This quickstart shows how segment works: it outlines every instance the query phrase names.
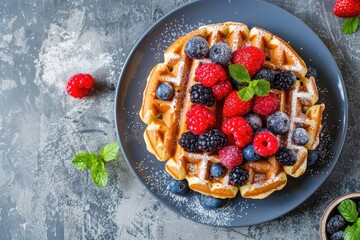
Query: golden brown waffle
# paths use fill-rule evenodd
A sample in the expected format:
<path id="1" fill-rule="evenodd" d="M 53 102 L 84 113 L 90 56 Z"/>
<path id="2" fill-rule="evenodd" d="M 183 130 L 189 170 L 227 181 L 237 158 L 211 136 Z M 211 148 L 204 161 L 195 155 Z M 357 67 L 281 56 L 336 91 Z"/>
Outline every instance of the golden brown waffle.
<path id="1" fill-rule="evenodd" d="M 319 135 L 321 128 L 321 119 L 324 105 L 314 105 L 318 99 L 318 95 L 314 79 L 305 77 L 307 68 L 304 62 L 288 44 L 276 36 L 260 28 L 255 27 L 249 30 L 247 26 L 241 23 L 227 22 L 228 23 L 213 24 L 201 27 L 177 39 L 164 53 L 165 62 L 155 66 L 148 77 L 143 97 L 143 102 L 139 117 L 147 124 L 144 137 L 148 151 L 154 154 L 159 161 L 167 161 L 165 168 L 167 172 L 176 179 L 187 179 L 190 188 L 201 193 L 219 198 L 234 198 L 239 190 L 244 198 L 263 198 L 275 191 L 283 188 L 287 181 L 287 174 L 294 177 L 300 176 L 306 169 L 307 149 L 313 149 L 319 144 Z M 291 120 L 290 130 L 300 126 L 305 128 L 309 134 L 309 143 L 304 147 L 293 145 L 289 135 L 279 137 L 281 146 L 294 149 L 297 154 L 297 163 L 293 166 L 283 168 L 277 161 L 274 156 L 258 161 L 248 162 L 243 165 L 249 172 L 250 177 L 246 184 L 240 188 L 230 185 L 228 173 L 224 177 L 216 179 L 211 178 L 209 170 L 211 164 L 219 161 L 217 154 L 205 153 L 188 153 L 176 143 L 182 134 L 187 131 L 186 118 L 186 112 L 194 105 L 190 100 L 189 88 L 195 83 L 194 71 L 200 63 L 209 62 L 209 59 L 195 60 L 188 57 L 185 52 L 185 45 L 189 39 L 195 36 L 201 36 L 207 39 L 210 46 L 219 42 L 225 42 L 234 50 L 251 45 L 262 49 L 266 54 L 266 59 L 263 66 L 278 71 L 282 70 L 294 72 L 299 80 L 291 90 L 283 91 L 275 91 L 280 101 L 279 110 L 283 111 L 288 114 Z M 174 85 L 175 93 L 171 101 L 164 101 L 157 99 L 155 94 L 157 86 L 164 81 Z M 210 110 L 216 113 L 218 108 L 216 103 Z M 218 120 L 219 127 L 222 122 Z"/>

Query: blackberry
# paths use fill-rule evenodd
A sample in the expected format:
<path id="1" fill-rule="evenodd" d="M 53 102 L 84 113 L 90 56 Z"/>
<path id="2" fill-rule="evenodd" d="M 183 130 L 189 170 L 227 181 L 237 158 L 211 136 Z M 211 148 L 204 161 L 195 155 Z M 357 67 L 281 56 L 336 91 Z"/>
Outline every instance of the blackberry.
<path id="1" fill-rule="evenodd" d="M 247 170 L 240 167 L 234 167 L 229 174 L 229 179 L 231 184 L 235 186 L 241 186 L 245 184 L 249 177 L 249 174 Z"/>
<path id="2" fill-rule="evenodd" d="M 202 59 L 206 57 L 208 55 L 209 49 L 208 43 L 206 39 L 202 37 L 198 36 L 196 36 L 192 38 L 186 43 L 185 48 L 186 53 L 190 58 L 197 59 Z"/>
<path id="3" fill-rule="evenodd" d="M 276 74 L 274 79 L 272 83 L 273 83 L 274 88 L 281 90 L 285 90 L 291 88 L 296 82 L 296 77 L 294 73 L 292 72 L 291 72 L 282 71 L 277 74 Z"/>
<path id="4" fill-rule="evenodd" d="M 317 161 L 319 158 L 319 152 L 316 150 L 308 150 L 307 165 L 308 166 L 310 167 L 315 165 Z"/>
<path id="5" fill-rule="evenodd" d="M 214 104 L 215 99 L 213 94 L 211 88 L 206 87 L 202 84 L 194 84 L 190 89 L 190 96 L 191 102 L 204 105 L 210 107 Z"/>
<path id="6" fill-rule="evenodd" d="M 275 76 L 275 74 L 276 74 L 274 70 L 265 68 L 263 68 L 252 78 L 255 79 L 264 79 L 270 82 L 270 83 L 274 80 Z"/>
<path id="7" fill-rule="evenodd" d="M 182 134 L 178 141 L 179 145 L 185 149 L 185 151 L 190 152 L 197 152 L 199 151 L 198 146 L 198 135 L 195 134 L 189 131 Z"/>
<path id="8" fill-rule="evenodd" d="M 217 129 L 210 129 L 212 130 L 207 130 L 199 136 L 198 144 L 199 146 L 199 150 L 206 152 L 212 152 L 217 150 L 227 145 L 228 143 L 228 139 L 226 135 L 224 133 Z"/>
<path id="9" fill-rule="evenodd" d="M 296 153 L 293 150 L 288 148 L 284 148 L 280 147 L 276 153 L 275 157 L 280 164 L 284 166 L 292 166 L 296 163 L 297 159 Z"/>
<path id="10" fill-rule="evenodd" d="M 316 69 L 314 67 L 310 66 L 308 66 L 308 70 L 305 76 L 308 78 L 312 77 L 311 76 L 315 78 L 316 79 L 318 78 L 318 74 Z"/>
<path id="11" fill-rule="evenodd" d="M 166 101 L 171 100 L 174 94 L 174 89 L 172 85 L 166 82 L 162 82 L 157 88 L 156 91 L 156 95 L 158 99 Z"/>
<path id="12" fill-rule="evenodd" d="M 251 127 L 252 127 L 253 131 L 257 131 L 258 129 L 262 128 L 263 124 L 262 120 L 259 115 L 258 115 L 254 113 L 250 113 L 244 116 L 244 117 L 247 122 L 248 122 Z"/>
<path id="13" fill-rule="evenodd" d="M 294 144 L 302 146 L 306 145 L 307 141 L 308 143 L 309 137 L 308 132 L 303 128 L 296 128 L 292 133 L 291 138 Z"/>
<path id="14" fill-rule="evenodd" d="M 327 221 L 326 229 L 328 233 L 332 235 L 333 234 L 338 231 L 345 226 L 346 223 L 344 218 L 341 215 L 337 214 L 333 216 L 332 216 L 328 222 Z"/>
<path id="15" fill-rule="evenodd" d="M 344 238 L 344 231 L 342 230 L 340 230 L 336 232 L 330 236 L 330 240 L 343 240 Z"/>
<path id="16" fill-rule="evenodd" d="M 277 135 L 282 135 L 289 131 L 290 125 L 290 119 L 284 112 L 278 111 L 268 117 L 267 122 L 267 128 L 273 133 Z"/>
<path id="17" fill-rule="evenodd" d="M 232 58 L 232 51 L 230 47 L 226 43 L 220 42 L 222 43 L 217 43 L 212 46 L 209 53 L 211 61 L 221 65 L 224 65 L 230 62 Z"/>

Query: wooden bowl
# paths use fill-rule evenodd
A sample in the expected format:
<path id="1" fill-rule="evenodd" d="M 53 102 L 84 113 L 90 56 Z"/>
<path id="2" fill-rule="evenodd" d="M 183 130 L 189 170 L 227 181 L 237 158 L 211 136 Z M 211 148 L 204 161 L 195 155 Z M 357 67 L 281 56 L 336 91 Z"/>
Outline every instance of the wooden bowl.
<path id="1" fill-rule="evenodd" d="M 334 213 L 336 210 L 338 204 L 342 201 L 346 199 L 350 199 L 355 200 L 355 202 L 359 201 L 360 199 L 360 192 L 354 192 L 352 193 L 348 193 L 337 198 L 332 202 L 330 204 L 325 210 L 322 216 L 320 223 L 320 239 L 323 240 L 328 240 L 326 229 L 326 225 L 328 221 Z"/>

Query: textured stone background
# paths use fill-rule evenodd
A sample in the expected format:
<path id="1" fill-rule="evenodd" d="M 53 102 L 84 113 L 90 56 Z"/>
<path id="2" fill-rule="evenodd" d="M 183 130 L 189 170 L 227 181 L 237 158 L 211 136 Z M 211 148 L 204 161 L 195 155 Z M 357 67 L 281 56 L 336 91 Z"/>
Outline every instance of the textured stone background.
<path id="1" fill-rule="evenodd" d="M 347 192 L 360 190 L 359 152 L 360 80 L 360 31 L 352 35 L 344 35 L 340 28 L 342 20 L 333 16 L 331 12 L 335 0 L 292 0 L 288 1 L 272 0 L 268 1 L 296 15 L 314 30 L 325 43 L 335 58 L 342 72 L 347 87 L 349 102 L 349 128 L 343 152 L 334 170 L 320 189 L 297 209 L 276 220 L 256 226 L 230 229 L 211 227 L 194 223 L 177 215 L 165 208 L 144 189 L 131 173 L 127 164 L 122 157 L 108 164 L 110 179 L 107 187 L 100 190 L 94 186 L 86 172 L 76 171 L 71 164 L 71 157 L 80 151 L 96 151 L 104 144 L 117 139 L 113 114 L 115 90 L 122 66 L 129 52 L 139 38 L 155 21 L 168 12 L 190 1 L 187 0 L 138 0 L 80 1 L 60 0 L 35 1 L 25 0 L 21 1 L 3 0 L 0 4 L 0 234 L 0 240 L 17 239 L 318 239 L 318 223 L 322 213 L 329 202 L 337 196 Z M 91 72 L 98 81 L 93 95 L 81 101 L 70 98 L 64 92 L 65 81 L 76 72 Z"/>

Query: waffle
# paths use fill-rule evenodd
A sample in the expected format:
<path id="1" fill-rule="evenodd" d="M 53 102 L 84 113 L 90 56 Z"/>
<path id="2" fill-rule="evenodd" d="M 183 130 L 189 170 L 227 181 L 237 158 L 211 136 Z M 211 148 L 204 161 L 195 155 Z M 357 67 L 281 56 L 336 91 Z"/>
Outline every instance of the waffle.
<path id="1" fill-rule="evenodd" d="M 282 189 L 287 184 L 287 176 L 298 177 L 305 172 L 307 164 L 307 150 L 316 148 L 319 143 L 319 134 L 321 130 L 321 121 L 324 104 L 315 105 L 318 99 L 318 94 L 314 77 L 306 78 L 307 68 L 304 62 L 292 48 L 280 38 L 265 30 L 254 26 L 250 31 L 246 24 L 231 22 L 204 26 L 178 38 L 164 53 L 164 62 L 156 65 L 149 74 L 143 96 L 143 102 L 140 112 L 140 117 L 147 127 L 144 133 L 144 137 L 148 151 L 155 155 L 158 160 L 166 162 L 165 169 L 175 179 L 187 179 L 190 188 L 203 194 L 219 198 L 234 198 L 239 191 L 244 198 L 265 198 L 275 191 Z M 278 71 L 284 70 L 294 72 L 298 80 L 292 88 L 286 91 L 274 90 L 279 99 L 279 110 L 287 113 L 291 121 L 289 133 L 297 127 L 304 127 L 309 132 L 309 140 L 306 146 L 297 146 L 292 144 L 289 134 L 278 137 L 281 146 L 293 149 L 298 157 L 295 165 L 283 167 L 278 162 L 274 156 L 251 162 L 247 162 L 241 166 L 248 170 L 250 176 L 246 184 L 240 187 L 233 186 L 229 182 L 229 169 L 225 176 L 215 179 L 211 177 L 209 169 L 212 163 L 220 161 L 218 155 L 213 153 L 190 153 L 185 151 L 177 142 L 183 132 L 187 132 L 186 117 L 186 112 L 194 105 L 190 100 L 189 88 L 196 82 L 194 73 L 197 66 L 202 63 L 210 62 L 210 59 L 190 59 L 185 52 L 185 45 L 189 39 L 195 36 L 201 36 L 207 39 L 210 46 L 219 42 L 226 42 L 234 50 L 251 45 L 262 49 L 266 54 L 266 59 L 263 66 Z M 155 92 L 158 85 L 163 82 L 168 82 L 174 86 L 175 92 L 171 101 L 163 101 L 156 98 Z M 209 109 L 215 113 L 221 111 L 220 105 L 215 104 Z M 218 128 L 223 123 L 218 119 Z"/>

